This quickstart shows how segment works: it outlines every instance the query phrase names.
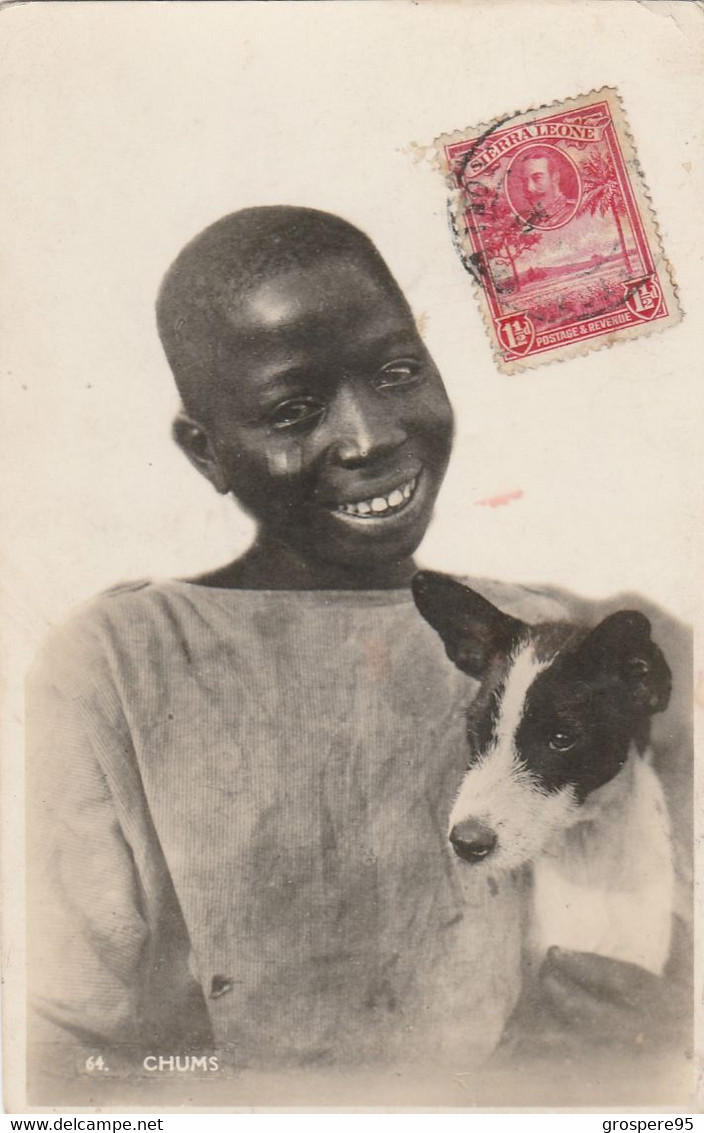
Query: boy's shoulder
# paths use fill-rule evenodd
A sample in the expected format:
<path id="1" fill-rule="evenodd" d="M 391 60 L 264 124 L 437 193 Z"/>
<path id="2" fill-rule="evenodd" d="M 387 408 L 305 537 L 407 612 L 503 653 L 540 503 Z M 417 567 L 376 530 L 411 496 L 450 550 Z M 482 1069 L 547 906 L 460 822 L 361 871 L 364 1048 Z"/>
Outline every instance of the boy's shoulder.
<path id="1" fill-rule="evenodd" d="M 473 589 L 506 613 L 532 624 L 544 621 L 568 620 L 592 626 L 613 612 L 628 609 L 638 610 L 650 619 L 654 635 L 661 633 L 681 639 L 691 637 L 691 628 L 674 613 L 651 598 L 634 591 L 623 591 L 604 597 L 591 597 L 554 585 L 525 584 L 480 577 L 459 577 L 459 581 Z"/>
<path id="2" fill-rule="evenodd" d="M 149 578 L 119 582 L 83 601 L 70 612 L 67 618 L 52 628 L 50 637 L 78 635 L 96 633 L 107 623 L 119 616 L 123 611 L 128 614 L 133 609 L 144 606 L 146 597 L 148 603 L 150 594 L 159 589 L 159 584 Z"/>
<path id="3" fill-rule="evenodd" d="M 109 642 L 128 637 L 144 632 L 152 620 L 148 610 L 155 607 L 154 599 L 161 589 L 160 584 L 147 579 L 119 583 L 86 600 L 71 611 L 67 618 L 50 627 L 36 655 L 33 671 L 50 666 L 56 671 L 68 672 L 75 668 L 101 667 L 110 651 Z"/>
<path id="4" fill-rule="evenodd" d="M 152 579 L 141 579 L 137 580 L 128 580 L 119 582 L 107 588 L 99 593 L 92 601 L 96 601 L 102 599 L 109 599 L 141 591 L 147 588 L 152 588 L 158 584 Z"/>
<path id="5" fill-rule="evenodd" d="M 459 576 L 458 581 L 475 591 L 504 612 L 530 624 L 541 622 L 561 621 L 575 617 L 574 604 L 569 600 L 574 597 L 567 592 L 563 593 L 544 586 L 505 581 L 488 577 Z M 575 595 L 574 602 L 579 602 Z"/>
<path id="6" fill-rule="evenodd" d="M 616 610 L 637 609 L 650 619 L 654 634 L 681 640 L 690 637 L 689 627 L 670 611 L 649 598 L 634 592 L 622 592 L 603 598 L 586 597 L 576 592 L 549 584 L 520 583 L 485 577 L 457 575 L 458 581 L 471 588 L 505 612 L 530 624 L 567 620 L 592 625 Z M 51 632 L 50 637 L 98 636 L 111 631 L 120 632 L 139 625 L 144 630 L 166 618 L 172 622 L 176 607 L 193 607 L 202 588 L 187 588 L 177 580 L 148 578 L 120 582 L 102 591 L 76 608 L 67 620 Z"/>

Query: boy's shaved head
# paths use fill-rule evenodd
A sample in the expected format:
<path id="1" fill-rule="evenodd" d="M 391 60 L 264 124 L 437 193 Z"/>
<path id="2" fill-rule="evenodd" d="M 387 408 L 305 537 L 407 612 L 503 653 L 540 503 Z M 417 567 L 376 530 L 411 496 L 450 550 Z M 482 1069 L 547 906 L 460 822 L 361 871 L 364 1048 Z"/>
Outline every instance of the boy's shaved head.
<path id="1" fill-rule="evenodd" d="M 292 206 L 274 206 L 245 209 L 228 215 L 208 227 L 187 244 L 166 273 L 159 292 L 156 309 L 159 334 L 186 410 L 197 416 L 207 413 L 210 400 L 209 378 L 214 378 L 228 341 L 237 331 L 237 308 L 249 293 L 276 275 L 308 267 L 320 261 L 332 258 L 364 263 L 379 281 L 401 296 L 400 289 L 371 240 L 352 224 L 327 212 Z"/>

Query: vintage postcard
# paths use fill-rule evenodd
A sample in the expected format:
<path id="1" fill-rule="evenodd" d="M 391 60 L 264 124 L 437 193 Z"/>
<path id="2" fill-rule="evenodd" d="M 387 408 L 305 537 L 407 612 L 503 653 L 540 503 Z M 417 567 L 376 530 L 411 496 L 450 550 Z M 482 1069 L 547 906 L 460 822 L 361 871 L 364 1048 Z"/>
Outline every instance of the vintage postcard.
<path id="1" fill-rule="evenodd" d="M 669 327 L 682 318 L 669 265 L 665 258 L 644 179 L 618 94 L 614 89 L 606 88 L 520 114 L 508 114 L 478 128 L 441 136 L 436 144 L 450 189 L 454 236 L 463 262 L 478 283 L 487 327 L 499 366 L 506 374 Z"/>
<path id="2" fill-rule="evenodd" d="M 12 1112 L 161 1109 L 664 1109 L 690 1112 L 696 1102 L 694 843 L 693 691 L 704 661 L 692 648 L 701 510 L 701 230 L 704 25 L 698 4 L 573 2 L 121 3 L 21 4 L 1 8 L 2 251 L 3 565 L 3 1063 L 7 1106 Z M 443 138 L 451 198 L 419 148 L 465 121 L 490 124 Z"/>

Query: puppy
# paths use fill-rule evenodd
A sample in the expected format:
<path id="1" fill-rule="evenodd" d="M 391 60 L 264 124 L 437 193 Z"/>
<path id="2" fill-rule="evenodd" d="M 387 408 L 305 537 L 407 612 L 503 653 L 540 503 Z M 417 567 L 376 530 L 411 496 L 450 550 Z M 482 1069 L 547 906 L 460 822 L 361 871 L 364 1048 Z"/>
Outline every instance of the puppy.
<path id="1" fill-rule="evenodd" d="M 444 575 L 422 571 L 413 579 L 413 594 L 419 611 L 440 636 L 450 659 L 480 685 L 466 715 L 470 760 L 449 817 L 449 841 L 457 857 L 491 876 L 531 863 L 534 881 L 533 910 L 528 949 L 537 962 L 550 946 L 596 953 L 662 973 L 671 949 L 674 875 L 668 814 L 662 788 L 649 760 L 649 717 L 667 708 L 672 678 L 663 654 L 650 637 L 650 624 L 643 614 L 628 609 L 612 614 L 593 629 L 565 622 L 530 626 L 504 613 L 471 589 Z"/>

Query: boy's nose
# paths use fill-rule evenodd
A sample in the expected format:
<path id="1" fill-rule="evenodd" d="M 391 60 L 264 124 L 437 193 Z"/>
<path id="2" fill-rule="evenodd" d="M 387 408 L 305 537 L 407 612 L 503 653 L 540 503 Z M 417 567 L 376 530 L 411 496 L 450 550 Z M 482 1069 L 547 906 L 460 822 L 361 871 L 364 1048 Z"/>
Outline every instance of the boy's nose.
<path id="1" fill-rule="evenodd" d="M 339 393 L 332 413 L 328 417 L 331 442 L 337 462 L 345 467 L 355 467 L 394 451 L 407 440 L 406 430 L 398 420 L 392 405 L 382 405 L 358 391 L 348 390 Z"/>

